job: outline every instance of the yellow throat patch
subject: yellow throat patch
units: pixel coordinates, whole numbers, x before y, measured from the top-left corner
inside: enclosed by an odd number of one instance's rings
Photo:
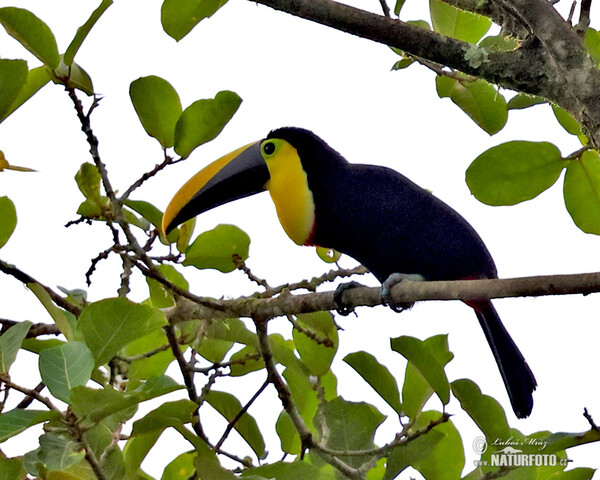
[[[297,150],[286,141],[278,139],[266,139],[261,146],[261,152],[269,170],[270,178],[266,186],[275,205],[279,220],[288,236],[298,245],[305,245],[310,239],[315,219],[315,209],[313,196],[308,186],[307,176],[302,166]],[[273,153],[266,153],[265,145],[272,143],[275,147]]]

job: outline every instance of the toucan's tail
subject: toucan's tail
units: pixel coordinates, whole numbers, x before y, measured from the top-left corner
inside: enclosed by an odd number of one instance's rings
[[[469,303],[474,309],[497,363],[508,393],[514,412],[518,418],[525,418],[532,412],[533,400],[532,394],[537,385],[536,379],[520,351],[503,325],[499,316],[491,302]]]

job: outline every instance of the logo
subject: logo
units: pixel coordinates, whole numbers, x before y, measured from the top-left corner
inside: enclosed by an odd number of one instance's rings
[[[474,452],[480,456],[490,448],[489,460],[475,460],[473,465],[478,466],[505,467],[529,467],[567,465],[569,460],[563,458],[559,458],[556,454],[542,453],[547,445],[543,440],[526,438],[525,440],[518,440],[512,437],[505,439],[495,439],[489,444],[487,438],[479,436],[475,438],[472,444]],[[536,453],[528,453],[523,450],[533,451]]]

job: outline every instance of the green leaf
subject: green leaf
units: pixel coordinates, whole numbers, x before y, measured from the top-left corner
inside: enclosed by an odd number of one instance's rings
[[[516,110],[528,108],[532,106],[547,103],[547,100],[541,97],[536,96],[523,93],[518,93],[509,100],[507,107],[510,111],[512,109]]]
[[[225,4],[228,0],[164,0],[161,10],[161,21],[163,28],[166,33],[177,41],[183,38],[202,20],[211,16]]]
[[[40,446],[37,457],[39,461],[43,462],[48,470],[61,471],[81,461],[85,457],[85,453],[78,442],[62,434],[54,433],[45,433],[39,438]]]
[[[489,134],[492,135],[499,132],[505,125],[507,121],[507,106],[506,101],[502,95],[498,92],[494,86],[482,80],[471,81],[463,80],[459,80],[445,76],[438,76],[436,79],[436,86],[439,97],[448,97],[468,115],[475,123]]]
[[[77,386],[72,389],[70,397],[70,405],[80,421],[85,422],[91,422],[95,424],[112,415],[122,414],[121,417],[124,420],[129,418],[134,414],[137,407],[137,401],[129,396],[124,392],[115,390],[109,386],[99,389],[94,389],[84,386]]]
[[[124,462],[123,453],[117,445],[111,445],[107,450],[102,453],[100,466],[106,478],[112,480],[117,480],[126,478],[126,468]]]
[[[174,305],[174,299],[172,293],[161,283],[156,280],[146,276],[146,281],[148,285],[150,294],[150,298],[153,305],[158,308],[165,308]],[[159,269],[166,279],[173,284],[185,290],[189,289],[189,285],[181,273],[176,268],[171,265],[165,264],[161,264]]]
[[[157,139],[164,149],[174,146],[175,127],[182,113],[182,108],[179,96],[176,91],[168,81],[156,76],[147,76],[138,79],[131,83],[129,93],[136,112],[144,128],[149,135]]]
[[[576,225],[584,232],[600,235],[600,158],[598,152],[594,150],[590,150],[583,153],[580,159],[573,160],[568,163],[563,188],[565,204],[568,211]]]
[[[468,379],[460,379],[455,381],[451,385],[453,394],[460,402],[462,407],[469,415],[488,439],[493,440],[498,438],[507,440],[510,436],[510,428],[508,424],[504,410],[501,406],[494,398],[482,394],[479,388],[475,383]]]
[[[305,422],[309,429],[314,430],[313,424],[313,420],[319,405],[319,400],[313,384],[305,373],[294,367],[289,367],[284,370],[283,375],[287,383],[299,413]]]
[[[319,468],[305,461],[288,462],[280,461],[274,463],[244,470],[239,478],[249,479],[257,477],[265,479],[288,480],[306,480],[311,479],[326,480],[321,477]]]
[[[427,401],[434,392],[427,380],[411,362],[407,362],[403,386],[402,387],[402,404],[406,415],[413,421],[418,417]],[[423,342],[424,346],[435,356],[440,364],[444,366],[448,364],[453,358],[453,354],[449,351],[447,335],[438,335],[427,339]]]
[[[21,480],[26,478],[26,473],[23,466],[23,458],[0,458],[0,480]]]
[[[294,455],[301,455],[302,445],[301,440],[295,427],[286,411],[282,410],[276,422],[276,432],[279,438],[281,450],[287,454]]]
[[[157,329],[137,340],[133,341],[123,348],[122,353],[123,356],[138,356],[138,358],[130,364],[128,373],[129,384],[134,388],[138,386],[140,382],[154,376],[158,376],[164,374],[168,366],[174,359],[173,353],[170,348],[164,348],[168,343],[165,333],[162,329]]]
[[[0,413],[0,443],[24,431],[34,425],[60,417],[60,413],[52,411],[30,410],[26,410],[17,408],[12,410]]]
[[[81,314],[77,327],[94,356],[97,366],[104,364],[112,358],[125,346],[131,342],[167,324],[167,322],[163,312],[151,306],[132,303],[124,298],[105,299],[88,305]]]
[[[400,401],[400,396],[398,386],[394,377],[386,367],[378,362],[374,356],[363,351],[351,353],[344,357],[344,361],[349,365],[396,411],[399,416],[403,415],[403,410]]]
[[[135,436],[142,435],[158,430],[162,431],[168,427],[181,427],[185,424],[191,422],[192,416],[198,407],[196,403],[189,400],[182,399],[177,401],[169,402],[163,404],[154,410],[148,413],[141,419],[134,422],[131,435]]]
[[[183,264],[186,265],[192,265],[199,269],[205,269],[209,268],[218,270],[224,273],[230,272],[236,269],[236,266],[232,259],[233,254],[237,254],[243,260],[247,259],[248,255],[250,240],[247,234],[237,227],[232,225],[221,224],[214,229],[200,234],[188,249]]]
[[[29,71],[26,82],[19,91],[15,99],[6,111],[0,106],[0,114],[0,122],[11,114],[28,100],[44,86],[49,82],[51,78],[46,66],[40,66]],[[1,84],[6,85],[2,79]],[[5,94],[3,94],[3,98],[5,98]]]
[[[393,449],[387,459],[387,466],[384,480],[394,480],[403,471],[407,468],[417,463],[422,459],[427,460],[435,450],[438,445],[445,437],[444,433],[440,432],[437,428],[427,433],[400,447]]]
[[[209,338],[204,338],[194,342],[194,347],[198,354],[210,362],[214,363],[218,363],[222,361],[227,353],[233,346],[233,342]]]
[[[100,188],[101,177],[95,165],[86,162],[82,164],[75,176],[75,179],[79,189],[84,196],[96,204],[100,204],[101,199]]]
[[[400,14],[400,12],[406,0],[396,0],[394,8],[394,14],[397,16],[401,15]]]
[[[57,326],[67,340],[71,340],[75,337],[73,332],[76,320],[74,315],[56,306],[49,294],[41,284],[35,283],[31,283],[26,285],[34,294],[50,315]]]
[[[195,148],[214,139],[231,119],[239,107],[242,100],[236,93],[229,91],[221,91],[212,99],[203,99],[195,102],[184,110],[176,124],[175,131],[175,151],[183,158],[188,157]]]
[[[16,324],[3,333],[0,337],[0,373],[8,373],[9,369],[16,359],[17,354],[32,324],[30,321],[24,321]]]
[[[265,444],[255,419],[245,411],[237,420],[234,425],[235,430],[240,434],[260,459],[265,454]],[[234,421],[241,412],[242,406],[238,399],[229,393],[212,390],[204,397],[206,401],[225,418],[230,422]]]
[[[65,52],[63,60],[65,64],[69,66],[73,63],[73,59],[88,35],[101,16],[113,2],[112,0],[102,0],[101,4],[97,7],[86,22],[80,27],[78,29],[75,36]]]
[[[242,376],[247,374],[264,368],[265,366],[256,347],[246,346],[231,356],[231,376]]]
[[[195,470],[194,461],[196,454],[187,452],[177,457],[166,466],[161,477],[161,480],[186,480],[191,477],[192,477]]]
[[[94,95],[94,89],[92,80],[89,74],[80,66],[76,63],[74,63],[70,66],[65,65],[62,61],[55,72],[55,79],[58,83],[63,84],[69,87],[78,89],[90,96]]]
[[[596,64],[596,65],[600,64],[600,32],[592,28],[588,27],[585,36],[584,45],[586,49]]]
[[[569,133],[576,136],[580,136],[584,134],[581,129],[581,125],[577,121],[569,112],[555,104],[552,104],[552,110],[557,120],[562,127]]]
[[[419,471],[426,479],[452,480],[461,478],[461,474],[465,464],[465,458],[462,440],[458,431],[450,420],[435,427],[435,431],[445,436],[439,441],[434,439],[435,446],[430,451],[427,457],[421,457],[416,459],[412,462],[411,466]],[[423,412],[413,427],[413,429],[426,429],[429,423],[440,418],[441,413],[433,411]],[[425,437],[429,436],[428,432]]]
[[[358,403],[346,401],[341,396],[330,401],[325,403],[323,411],[325,421],[327,428],[327,434],[325,442],[325,446],[330,449],[346,451],[369,449],[374,447],[374,436],[377,429],[386,418],[373,406],[363,402]],[[366,459],[359,457],[343,457],[349,464],[359,468]]]
[[[477,157],[468,168],[466,174],[466,181],[472,194],[480,201],[489,205],[512,205],[534,198],[554,184],[566,165],[557,147],[547,142],[512,141],[491,148]]]
[[[316,250],[317,254],[324,262],[329,263],[333,263],[338,262],[341,256],[341,253],[333,249],[316,246]]]
[[[23,45],[28,50],[46,65],[53,69],[57,67],[59,63],[59,57],[58,50],[55,38],[49,27],[41,20],[32,13],[27,10],[14,7],[5,7],[0,9],[0,22],[9,34]]]
[[[13,110],[13,106],[18,98],[19,94],[27,82],[28,76],[28,72],[27,63],[22,60],[12,60],[0,59],[0,84],[2,88],[0,92],[0,121],[4,120]]]
[[[300,326],[314,334],[316,338],[310,338],[302,332],[294,328],[293,333],[294,343],[302,361],[306,366],[312,375],[319,376],[324,375],[329,369],[338,347],[338,339],[337,328],[330,312],[316,312],[308,314],[301,314],[297,316],[297,321]],[[326,339],[330,341],[332,345],[326,345],[322,342]]]
[[[182,388],[183,387],[167,376],[162,375],[150,378],[133,391],[129,392],[117,391],[110,387],[106,387],[102,389],[94,389],[84,386],[74,387],[71,392],[70,403],[74,412],[80,420],[96,424],[110,416],[115,416],[117,421],[124,421],[130,418],[135,412],[139,403],[150,400]]]
[[[545,452],[549,453],[558,452],[580,445],[582,445],[593,442],[598,442],[600,439],[600,433],[598,430],[590,429],[589,431],[577,433],[557,432],[543,437],[541,444],[546,445]]]
[[[197,456],[194,460],[197,478],[200,480],[237,480],[238,477],[233,474],[229,469],[222,467],[216,458],[204,456]]]
[[[477,43],[489,29],[492,23],[490,18],[479,15],[456,8],[439,0],[430,0],[429,2],[432,22],[434,31],[469,43]]]
[[[196,222],[196,217],[193,218],[183,223],[179,228],[179,234],[176,243],[177,248],[179,252],[184,253],[187,249],[189,245],[190,240],[195,228]]]
[[[141,464],[147,456],[149,452],[154,446],[162,434],[162,431],[157,430],[150,433],[129,438],[123,449],[124,461],[126,469],[129,474],[129,478],[136,478]]]
[[[71,388],[81,385],[85,385],[90,378],[94,367],[94,358],[92,353],[84,343],[80,342],[69,342],[60,346],[44,350],[40,353],[39,360],[39,366],[41,377],[44,382],[50,391],[55,397],[64,402],[68,403],[70,396]]]
[[[5,245],[16,228],[17,220],[16,210],[13,202],[7,197],[0,197],[0,248]]]
[[[450,386],[444,370],[444,364],[432,350],[431,345],[424,342],[416,338],[407,336],[403,336],[391,339],[391,346],[393,350],[401,354],[416,367],[436,393],[444,405],[448,403],[450,398]]]
[[[145,201],[139,201],[137,200],[125,199],[124,204],[139,214],[147,220],[159,230],[162,228],[161,225],[163,213],[156,207],[150,203]]]

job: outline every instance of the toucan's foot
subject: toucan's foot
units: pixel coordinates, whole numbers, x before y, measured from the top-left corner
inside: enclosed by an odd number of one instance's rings
[[[385,306],[389,306],[394,312],[401,312],[412,307],[414,303],[394,303],[391,297],[391,290],[393,286],[405,280],[416,281],[425,281],[424,277],[418,274],[411,274],[393,273],[383,282],[380,293],[381,302]]]
[[[342,297],[343,293],[347,290],[359,287],[363,287],[363,285],[355,281],[350,281],[339,285],[334,292],[333,297],[334,301],[336,305],[336,311],[339,315],[346,316],[354,311],[354,307],[343,302]]]

